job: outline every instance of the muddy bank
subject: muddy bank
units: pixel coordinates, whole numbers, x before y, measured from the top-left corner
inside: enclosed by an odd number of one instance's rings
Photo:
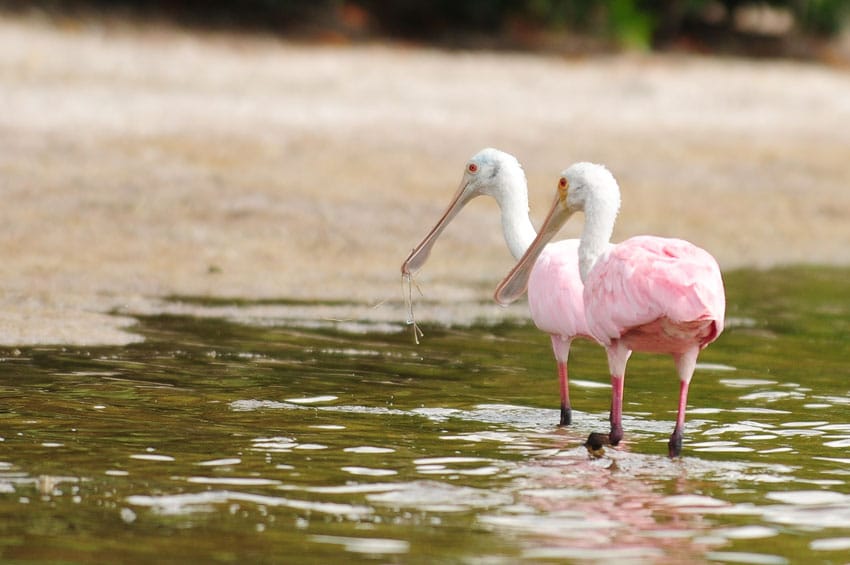
[[[169,308],[163,297],[186,296],[352,301],[344,316],[399,318],[399,264],[439,215],[459,181],[465,159],[483,146],[495,146],[515,154],[524,165],[530,182],[532,217],[539,224],[560,170],[578,159],[608,164],[623,188],[623,207],[615,238],[642,233],[682,236],[711,250],[725,269],[795,263],[849,264],[850,256],[850,73],[828,67],[796,63],[672,56],[624,56],[566,59],[550,56],[453,52],[379,46],[307,47],[269,39],[189,34],[172,30],[79,25],[62,28],[34,20],[0,19],[0,190],[4,198],[0,213],[0,344],[65,343],[124,343],[136,338],[125,329],[133,314]],[[475,303],[465,315],[503,316],[488,300],[495,284],[513,263],[502,241],[495,203],[481,200],[471,205],[446,232],[418,279],[428,299],[448,303]],[[448,316],[436,306],[418,310],[421,318]],[[564,231],[564,236],[578,234],[579,222]]]

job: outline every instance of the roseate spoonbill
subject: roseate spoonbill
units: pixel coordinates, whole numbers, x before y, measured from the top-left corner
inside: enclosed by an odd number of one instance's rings
[[[530,271],[528,299],[532,318],[537,328],[549,334],[557,364],[561,402],[560,411],[560,425],[570,425],[572,415],[568,389],[568,358],[572,340],[577,337],[592,339],[585,320],[582,294],[583,285],[575,267],[578,260],[578,239],[555,241],[539,251],[539,257]],[[500,207],[503,233],[507,246],[515,259],[520,259],[536,235],[529,214],[527,183],[522,167],[515,157],[497,149],[487,148],[478,152],[467,162],[460,185],[450,204],[437,223],[426,236],[412,251],[401,267],[402,275],[408,278],[424,265],[435,242],[443,230],[466,204],[475,197],[485,195],[493,197]]]
[[[716,339],[723,329],[725,305],[724,287],[718,263],[708,252],[686,241],[652,236],[637,236],[617,244],[609,243],[620,204],[620,189],[612,174],[604,166],[588,163],[577,163],[563,171],[553,205],[538,235],[523,257],[496,289],[495,300],[503,305],[515,300],[525,289],[534,261],[546,244],[574,212],[584,211],[585,222],[579,246],[577,266],[585,286],[583,294],[587,324],[592,336],[606,347],[612,386],[612,397],[609,435],[591,434],[587,445],[594,446],[605,440],[615,446],[622,438],[622,407],[625,367],[632,350],[672,354],[680,381],[679,405],[675,428],[668,444],[670,457],[676,457],[681,453],[688,390],[699,351]]]

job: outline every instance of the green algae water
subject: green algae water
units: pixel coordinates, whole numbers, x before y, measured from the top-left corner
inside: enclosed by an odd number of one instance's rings
[[[458,328],[423,325],[425,336],[417,347],[407,326],[362,321],[246,324],[176,315],[140,318],[136,329],[145,343],[113,348],[28,348],[0,350],[0,559],[20,563],[246,562],[259,563],[421,563],[612,562],[635,563],[845,563],[850,554],[850,270],[782,269],[727,273],[728,319],[726,332],[702,354],[691,388],[683,458],[667,459],[665,446],[674,423],[678,388],[671,358],[635,354],[629,364],[625,392],[625,443],[595,459],[582,445],[590,431],[606,431],[610,392],[603,350],[587,341],[574,344],[570,369],[574,424],[559,428],[557,379],[548,339],[527,322]]]

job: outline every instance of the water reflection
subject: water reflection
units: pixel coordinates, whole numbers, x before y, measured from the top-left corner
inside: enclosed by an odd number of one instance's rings
[[[797,480],[793,474],[799,468],[778,464],[736,461],[707,461],[693,457],[676,460],[622,450],[609,450],[602,459],[591,458],[581,444],[584,432],[551,428],[552,411],[505,405],[481,405],[468,410],[452,410],[419,408],[408,411],[394,409],[392,415],[443,422],[455,419],[484,429],[459,434],[443,433],[438,436],[443,441],[462,442],[462,449],[452,449],[456,455],[422,457],[411,460],[415,474],[442,478],[402,482],[359,483],[321,487],[283,486],[288,490],[301,490],[317,494],[360,494],[378,513],[383,506],[396,515],[410,512],[422,515],[477,512],[475,523],[486,531],[507,534],[522,547],[522,557],[533,559],[621,560],[627,562],[679,562],[689,559],[699,560],[710,552],[717,561],[786,562],[777,555],[711,551],[737,541],[769,538],[779,535],[779,529],[762,525],[717,528],[708,515],[759,516],[766,522],[783,523],[775,518],[790,507],[756,507],[696,493],[702,481],[720,481],[740,492],[747,484],[784,484]],[[744,423],[711,426],[709,421],[702,435],[738,435],[744,442],[752,431],[765,428]],[[288,403],[252,403],[237,401],[231,405],[237,410],[294,410]],[[503,482],[485,489],[452,483],[469,476],[499,477]],[[387,412],[363,407],[336,405],[316,408],[325,411],[383,415]],[[464,453],[478,453],[483,442],[503,456],[483,457]],[[593,415],[577,414],[587,427],[597,425]],[[695,451],[713,451],[709,441],[694,445]],[[850,510],[846,500],[828,500]],[[392,449],[380,448],[364,452],[393,453]],[[297,441],[286,442],[286,449],[295,449]],[[795,511],[800,500],[787,500]],[[358,448],[343,448],[343,452],[358,453]],[[730,440],[723,448],[739,445]]]
[[[775,421],[753,420],[722,421],[735,410],[706,410],[687,457],[680,460],[634,451],[664,440],[667,431],[649,418],[634,419],[635,428],[654,438],[607,452],[600,458],[591,458],[581,444],[586,429],[600,425],[606,414],[578,413],[574,430],[552,427],[553,410],[487,403],[467,408],[419,407],[409,409],[340,404],[334,395],[292,397],[282,401],[232,400],[227,407],[233,414],[261,414],[265,419],[293,422],[306,414],[357,415],[357,435],[341,424],[293,425],[302,433],[258,436],[228,450],[241,455],[191,461],[192,466],[215,474],[186,473],[186,458],[150,449],[126,454],[127,459],[165,466],[166,480],[155,489],[163,492],[126,494],[116,512],[124,524],[138,523],[144,510],[163,516],[229,513],[249,506],[261,514],[282,510],[313,517],[324,515],[353,524],[425,524],[437,528],[450,515],[468,515],[473,527],[519,547],[522,558],[663,563],[708,558],[719,561],[784,562],[778,554],[721,550],[736,544],[781,536],[780,528],[793,527],[825,532],[850,527],[850,495],[839,491],[807,488],[788,489],[789,484],[844,487],[847,458],[816,456],[822,467],[817,474],[803,467],[753,459],[701,459],[698,454],[775,454],[801,450],[814,437],[826,448],[846,447],[850,425],[818,420]],[[45,475],[32,477],[9,461],[0,467],[0,494],[17,495],[19,505],[71,496],[80,505],[92,477]],[[409,553],[410,539],[313,533],[309,540],[355,553],[388,555]],[[416,442],[428,451],[412,453],[396,435],[380,437],[375,431],[414,420],[430,424]],[[832,536],[809,540],[810,549],[824,552],[841,551],[847,538]],[[753,387],[778,387],[776,381],[720,380],[721,386],[745,392]],[[115,479],[130,479],[140,471],[109,469],[103,473]],[[61,449],[65,442],[38,442],[41,449]],[[261,454],[265,465],[257,467],[248,454]],[[300,526],[310,532],[314,521],[309,519]],[[784,400],[806,401],[805,393]],[[749,398],[769,402],[767,395]],[[744,445],[770,445],[764,450]],[[262,522],[264,531],[274,523]]]

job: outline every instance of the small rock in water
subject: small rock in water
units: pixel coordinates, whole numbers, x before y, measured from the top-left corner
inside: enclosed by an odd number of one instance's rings
[[[610,440],[608,434],[593,432],[588,437],[588,438],[584,444],[591,456],[597,458],[603,457],[605,452],[604,445],[610,445]]]

